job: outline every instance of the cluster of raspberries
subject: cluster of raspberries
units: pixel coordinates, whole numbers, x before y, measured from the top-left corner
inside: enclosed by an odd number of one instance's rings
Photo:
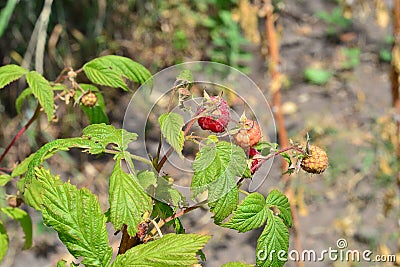
[[[230,111],[227,102],[219,96],[211,96],[203,105],[198,108],[197,112],[200,116],[198,119],[199,126],[204,130],[208,130],[215,133],[221,133],[226,130],[230,119]],[[248,152],[250,160],[249,168],[252,175],[259,169],[263,162],[260,152],[253,147],[261,140],[262,135],[258,122],[253,120],[246,119],[240,122],[241,126],[237,133],[234,136],[234,142]],[[310,145],[306,155],[301,160],[300,168],[309,173],[318,174],[323,172],[328,166],[328,158],[326,152],[322,149],[314,145]]]

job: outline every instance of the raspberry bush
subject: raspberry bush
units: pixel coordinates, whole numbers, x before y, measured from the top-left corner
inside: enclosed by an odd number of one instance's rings
[[[44,112],[50,124],[54,117],[55,107],[75,103],[88,115],[90,123],[82,132],[81,136],[55,140],[46,144],[9,171],[2,171],[0,178],[2,187],[14,180],[18,181],[16,189],[9,185],[8,207],[1,207],[1,212],[20,222],[25,234],[25,249],[32,246],[32,224],[26,208],[38,210],[42,215],[44,224],[54,229],[69,251],[77,260],[69,265],[102,266],[196,266],[200,259],[205,260],[201,250],[212,236],[193,233],[182,224],[180,217],[197,208],[207,207],[213,215],[214,224],[242,232],[264,227],[257,243],[257,255],[266,251],[281,250],[287,253],[289,245],[289,229],[292,225],[291,209],[288,198],[277,190],[272,190],[266,197],[256,192],[246,192],[242,187],[246,179],[251,179],[264,163],[281,154],[291,162],[294,158],[304,170],[311,173],[322,173],[328,165],[327,154],[320,148],[308,144],[303,148],[296,144],[284,149],[263,139],[258,120],[243,118],[237,122],[232,119],[229,103],[221,96],[206,96],[192,115],[186,108],[181,110],[190,114],[190,119],[186,122],[181,114],[171,111],[173,100],[158,118],[161,142],[163,138],[171,147],[163,156],[160,150],[149,159],[129,152],[129,144],[137,140],[138,134],[111,126],[105,111],[104,101],[98,85],[129,90],[127,81],[150,85],[152,81],[150,73],[141,65],[127,58],[116,56],[104,56],[88,62],[78,71],[67,67],[54,82],[49,82],[39,73],[14,65],[0,67],[0,89],[24,76],[29,86],[17,101],[17,109],[21,110],[21,104],[28,95],[33,95],[38,101],[38,108],[24,130]],[[108,208],[100,206],[97,196],[86,188],[78,188],[69,181],[65,182],[48,168],[45,162],[57,152],[71,149],[78,148],[84,153],[93,155],[112,154],[115,162],[109,181]],[[173,151],[183,157],[183,149],[189,142],[202,143],[200,149],[196,151],[190,188],[194,200],[205,194],[206,198],[190,206],[186,205],[187,199],[173,186],[175,178],[163,173],[163,166]],[[196,81],[184,71],[170,91],[170,99],[192,96],[191,88]],[[264,259],[249,256],[249,262],[256,262],[257,266],[283,266],[285,261],[275,255]],[[122,232],[118,251],[113,251],[108,239],[107,224],[112,224],[115,233]],[[8,238],[4,225],[0,222],[0,257],[4,258],[8,245]],[[24,131],[20,131],[5,150],[0,161],[7,155],[9,149]],[[192,135],[197,122],[206,137]],[[232,262],[223,266],[254,266],[246,263]],[[136,162],[144,163],[149,168],[142,170],[136,169]],[[80,83],[79,78],[84,74],[91,84]],[[166,233],[166,226],[173,226],[173,233]],[[67,262],[61,259],[57,266],[67,266]],[[232,142],[226,140],[226,135],[233,135]],[[288,171],[297,170],[291,165]]]

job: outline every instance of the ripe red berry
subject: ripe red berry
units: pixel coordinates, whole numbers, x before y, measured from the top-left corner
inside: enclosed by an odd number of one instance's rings
[[[226,101],[221,98],[222,97],[216,96],[212,96],[214,97],[210,97],[210,101],[206,102],[204,105],[199,107],[197,112],[198,114],[205,113],[206,116],[203,116],[198,119],[198,123],[200,127],[204,130],[209,130],[215,133],[219,133],[224,132],[229,122],[230,118],[230,114],[229,107]]]
[[[261,154],[255,149],[251,147],[249,150],[249,156],[251,160],[250,171],[252,175],[261,167],[261,159],[259,158],[253,158],[256,156]]]
[[[257,122],[255,121],[246,119],[243,124],[243,127],[239,131],[234,137],[235,143],[240,146],[244,149],[247,149],[255,145],[260,141],[261,137],[261,131],[259,126]]]

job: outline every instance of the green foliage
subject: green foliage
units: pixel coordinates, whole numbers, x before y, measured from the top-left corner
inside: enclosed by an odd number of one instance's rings
[[[183,157],[182,152],[184,140],[184,134],[182,128],[184,125],[184,121],[182,116],[175,113],[171,112],[169,113],[165,113],[160,116],[158,120],[160,125],[160,127],[162,134],[166,139],[166,140],[174,149],[180,156],[181,158]]]
[[[7,253],[9,244],[9,240],[7,232],[2,222],[0,220],[0,262],[2,261],[4,257]]]
[[[121,159],[117,159],[112,173],[110,177],[109,195],[110,209],[110,219],[113,224],[115,229],[120,230],[124,224],[128,225],[127,231],[130,236],[134,236],[138,230],[137,225],[143,220],[142,215],[146,212],[151,213],[152,209],[152,201],[149,195],[145,193],[145,192],[139,183],[137,177],[128,174],[123,171],[121,167]]]
[[[327,31],[328,35],[332,35],[337,34],[346,29],[352,24],[352,20],[345,17],[343,13],[343,11],[341,7],[336,7],[329,13],[324,11],[320,11],[316,13],[316,16],[324,21],[328,26],[328,27]]]
[[[209,239],[209,236],[192,234],[166,234],[161,239],[148,243],[137,246],[131,249],[124,254],[118,255],[115,261],[113,262],[112,267],[146,266],[159,267],[189,266],[198,263],[198,260],[195,253],[202,248]]]
[[[0,174],[0,186],[3,186],[7,184],[13,177],[10,175],[6,174],[2,174],[1,176]]]
[[[141,65],[127,58],[119,56],[110,55],[97,58],[87,63],[82,67],[89,80],[97,84],[117,88],[121,88],[127,91],[129,90],[127,85],[123,78],[142,84],[151,78],[151,73],[145,68]]]
[[[392,58],[392,54],[390,50],[382,48],[382,49],[379,50],[379,56],[382,61],[387,62],[391,62]]]
[[[22,91],[20,95],[17,97],[15,105],[16,105],[16,109],[18,114],[21,114],[22,106],[24,102],[27,98],[33,94],[32,89],[30,88],[26,88],[26,89]]]
[[[160,200],[169,204],[170,205],[175,206],[179,206],[179,207],[183,205],[185,201],[183,196],[182,195],[177,189],[173,188],[173,183],[169,181],[170,176],[163,176],[157,178],[156,187],[151,191],[155,192],[154,194],[154,198]]]
[[[288,198],[277,190],[272,190],[268,195],[266,199],[266,203],[269,209],[273,206],[277,207],[279,211],[279,215],[287,227],[291,227],[292,226],[292,222],[291,211],[289,202]]]
[[[217,200],[209,203],[210,211],[215,214],[214,215],[214,222],[217,224],[221,223],[224,219],[228,217],[237,207],[239,199],[239,193],[238,188],[239,187],[235,186],[226,194]]]
[[[25,98],[32,95],[37,99],[50,121],[54,111],[54,99],[68,102],[72,98],[77,103],[82,95],[88,92],[95,92],[98,102],[91,108],[81,105],[91,124],[83,129],[82,136],[55,140],[44,145],[14,168],[11,174],[0,174],[0,185],[4,186],[15,177],[20,177],[17,187],[24,198],[25,203],[42,213],[44,223],[58,232],[59,238],[75,258],[83,258],[81,264],[88,266],[188,266],[198,263],[199,257],[205,261],[205,256],[201,250],[210,237],[205,235],[185,234],[184,226],[178,217],[205,204],[200,202],[190,208],[185,207],[186,199],[174,184],[174,178],[160,170],[165,161],[156,159],[152,161],[127,151],[129,143],[136,141],[138,135],[110,125],[105,110],[104,100],[98,88],[91,84],[76,83],[75,76],[82,70],[93,83],[128,90],[128,81],[143,83],[150,80],[150,73],[139,64],[129,59],[117,56],[106,56],[89,61],[78,71],[70,70],[66,76],[60,75],[56,82],[65,79],[70,81],[53,85],[37,72],[29,71],[15,65],[0,67],[0,83],[3,87],[25,75],[29,86],[17,99],[16,107],[19,114]],[[265,247],[269,250],[288,249],[288,228],[293,224],[288,198],[275,189],[265,198],[260,193],[250,193],[239,205],[239,189],[244,177],[251,178],[247,155],[242,148],[230,142],[219,140],[217,136],[210,135],[196,156],[192,166],[194,171],[191,186],[194,198],[207,190],[209,207],[214,216],[214,222],[221,226],[244,232],[266,225],[257,245],[257,254]],[[98,198],[86,188],[79,189],[69,181],[65,182],[43,166],[46,160],[61,151],[67,151],[72,148],[80,148],[82,152],[94,155],[112,154],[115,164],[109,179],[109,210],[102,212]],[[185,141],[184,123],[183,116],[169,111],[158,118],[161,135],[181,157]],[[106,223],[111,223],[116,231],[123,230],[123,241],[127,234],[129,240],[138,240],[137,244],[115,258],[111,264],[113,252],[109,244]],[[25,249],[32,245],[32,224],[27,213],[21,208],[0,208],[1,212],[20,222],[25,234]],[[189,88],[194,80],[191,72],[183,70],[177,78],[174,86]],[[2,222],[0,222],[0,260],[6,254],[8,247],[8,237]],[[255,147],[264,155],[279,151],[276,144],[261,142]],[[283,266],[276,258],[263,260],[258,257],[257,266]],[[137,171],[133,163],[134,159],[147,164],[154,169]],[[163,236],[160,228],[165,225],[174,227],[175,233]],[[223,11],[218,14],[225,23],[233,23]],[[245,263],[232,262],[223,266],[253,266]],[[67,262],[61,259],[56,266],[67,266]],[[130,173],[125,172],[122,163],[127,163]],[[195,136],[187,141],[197,141]],[[54,97],[54,91],[61,91]],[[72,262],[70,266],[80,265]],[[170,92],[175,95],[177,89]]]
[[[103,150],[105,149],[108,144],[113,144],[117,145],[117,150],[122,151],[127,149],[129,143],[135,141],[137,138],[137,134],[128,132],[123,129],[117,129],[113,126],[102,123],[103,124],[93,124],[86,127],[83,131],[83,136],[101,145]],[[98,153],[93,153],[96,154]]]
[[[360,58],[361,50],[358,48],[345,48],[342,50],[345,57],[345,59],[343,63],[342,64],[342,68],[347,69],[345,70],[351,69],[359,65],[360,63]]]
[[[328,70],[317,68],[306,68],[304,72],[304,75],[305,79],[311,83],[318,85],[323,85],[327,83],[331,78],[332,76],[332,72]]]
[[[257,193],[253,193],[248,195],[238,207],[236,211],[234,211],[233,215],[228,222],[222,224],[221,226],[229,228],[238,230],[240,232],[245,232],[261,227],[265,222],[267,218],[268,208],[265,199],[261,194]]]
[[[43,193],[43,206],[42,211],[44,223],[48,226],[52,227],[58,232],[60,240],[65,244],[72,255],[77,258],[84,257],[83,262],[86,266],[108,266],[112,256],[112,248],[108,246],[108,235],[105,225],[106,219],[100,208],[97,197],[84,188],[78,190],[75,186],[65,182],[64,184],[51,187],[45,187]],[[40,177],[44,183],[46,179],[54,180],[48,174]]]
[[[0,67],[0,89],[4,88],[5,86],[18,79],[24,75],[28,73],[28,69],[27,71],[26,69],[16,65],[11,64],[9,65],[8,65]]]
[[[22,228],[25,235],[25,242],[23,248],[24,249],[29,249],[32,245],[32,222],[30,217],[27,213],[27,212],[18,208],[7,207],[5,208],[0,208],[1,212],[5,214],[12,219],[13,219],[19,222]]]
[[[257,242],[256,254],[257,256],[257,266],[264,267],[268,267],[272,266],[276,267],[280,267],[284,265],[285,261],[281,261],[278,257],[278,253],[283,250],[286,256],[289,245],[289,234],[288,229],[280,218],[276,216],[271,212],[267,212],[267,224],[259,238]],[[268,254],[273,251],[275,252],[272,257]],[[283,254],[279,254],[281,258]]]
[[[231,143],[224,141],[214,143],[209,140],[206,146],[203,147],[197,154],[193,165],[194,175],[191,184],[191,188],[195,195],[196,195],[208,189],[208,198],[210,202],[214,202],[218,200],[230,191],[236,186],[236,176],[241,177],[247,166],[246,161],[247,157],[241,148]]]
[[[215,17],[208,17],[203,21],[203,25],[209,29],[212,42],[212,49],[206,50],[212,61],[227,64],[232,67],[237,68],[245,73],[249,73],[249,69],[244,66],[243,63],[251,60],[252,55],[244,50],[244,46],[250,42],[241,34],[239,24],[233,20],[231,11],[229,7],[220,7],[222,8]]]
[[[35,71],[32,71],[26,74],[26,76],[27,82],[31,89],[33,94],[38,100],[40,104],[44,109],[44,111],[47,115],[48,121],[52,121],[51,120],[53,116],[54,104],[54,94],[49,82],[45,79],[42,75]]]

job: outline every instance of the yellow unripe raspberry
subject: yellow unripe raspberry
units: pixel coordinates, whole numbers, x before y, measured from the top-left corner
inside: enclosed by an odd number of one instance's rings
[[[328,166],[328,157],[325,151],[317,146],[311,145],[309,147],[309,153],[310,155],[304,157],[301,162],[301,168],[308,173],[319,174],[325,171]]]

